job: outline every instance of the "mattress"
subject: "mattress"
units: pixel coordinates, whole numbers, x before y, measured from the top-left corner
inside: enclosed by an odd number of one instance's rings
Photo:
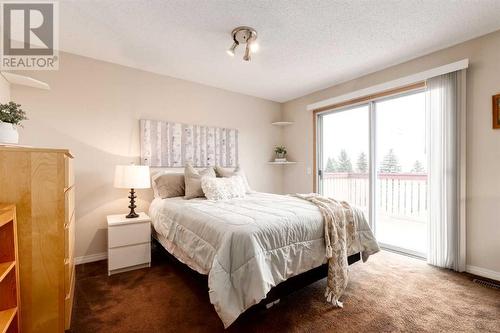
[[[242,198],[238,198],[225,201],[211,201],[204,199],[186,200],[182,198],[154,199],[150,207],[150,216],[159,240],[168,251],[190,267],[200,273],[208,275],[210,300],[226,328],[244,311],[264,298],[271,288],[291,277],[319,266],[326,262],[325,253],[323,220],[319,209],[312,203],[295,197],[262,193],[254,193]]]

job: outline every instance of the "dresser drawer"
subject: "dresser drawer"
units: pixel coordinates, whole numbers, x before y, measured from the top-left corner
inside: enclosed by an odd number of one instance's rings
[[[69,259],[65,259],[65,282],[64,280],[65,288],[65,295],[69,294],[71,290],[71,286],[74,278],[74,274],[75,270],[74,261],[72,258],[67,258]]]
[[[75,181],[75,179],[73,167],[73,158],[69,157],[70,156],[65,156],[65,188],[68,188],[74,185]]]
[[[73,214],[71,218],[70,223],[65,225],[64,229],[65,231],[65,257],[66,259],[72,257],[73,257],[74,246],[75,242],[75,231],[76,227],[75,218],[75,214]]]
[[[149,243],[150,239],[151,229],[150,222],[144,222],[140,223],[136,223],[108,227],[108,247],[111,248],[129,245],[144,243]]]
[[[65,305],[64,309],[65,321],[65,330],[69,329],[71,325],[71,318],[73,303],[74,296],[75,282],[76,276],[75,278],[75,273],[73,270],[72,279],[69,286],[69,292],[67,291],[65,298]]]
[[[150,243],[149,243],[113,248],[109,249],[108,256],[108,267],[110,271],[122,268],[148,263],[151,261],[151,256]]]
[[[66,190],[65,195],[65,224],[69,224],[75,208],[75,191],[74,186]]]

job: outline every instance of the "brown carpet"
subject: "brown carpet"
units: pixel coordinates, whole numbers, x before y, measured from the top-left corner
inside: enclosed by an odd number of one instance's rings
[[[268,310],[253,309],[239,318],[227,331],[232,332],[442,332],[500,332],[500,290],[487,288],[473,283],[471,276],[431,267],[419,260],[387,252],[374,255],[367,263],[357,263],[351,266],[349,286],[343,298],[344,309],[335,309],[324,301],[325,280],[319,281],[282,299],[280,303]],[[90,332],[223,332],[222,324],[209,301],[206,280],[157,249],[153,253],[153,264],[151,268],[133,271],[108,277],[104,261],[77,266],[76,296],[71,333]]]

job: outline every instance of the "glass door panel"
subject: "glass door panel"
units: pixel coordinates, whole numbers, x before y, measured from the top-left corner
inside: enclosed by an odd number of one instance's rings
[[[374,192],[375,200],[375,227],[377,240],[386,247],[393,248],[417,255],[425,256],[427,244],[426,231],[428,218],[427,213],[427,170],[425,96],[424,92],[420,92],[375,102],[375,133],[376,169],[377,173]]]
[[[320,142],[319,157],[321,174],[319,178],[319,190],[321,194],[339,200],[344,200],[362,209],[368,219],[369,215],[370,199],[369,154],[370,150],[369,139],[370,128],[369,123],[369,105],[367,104],[320,115],[319,121],[321,129],[319,138]]]

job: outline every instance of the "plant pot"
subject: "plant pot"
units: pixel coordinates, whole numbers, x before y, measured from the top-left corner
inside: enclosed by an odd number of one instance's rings
[[[284,159],[286,155],[285,153],[276,153],[276,158],[279,159]]]
[[[19,143],[19,137],[18,133],[17,128],[16,126],[10,123],[0,122],[0,143],[15,144]]]

